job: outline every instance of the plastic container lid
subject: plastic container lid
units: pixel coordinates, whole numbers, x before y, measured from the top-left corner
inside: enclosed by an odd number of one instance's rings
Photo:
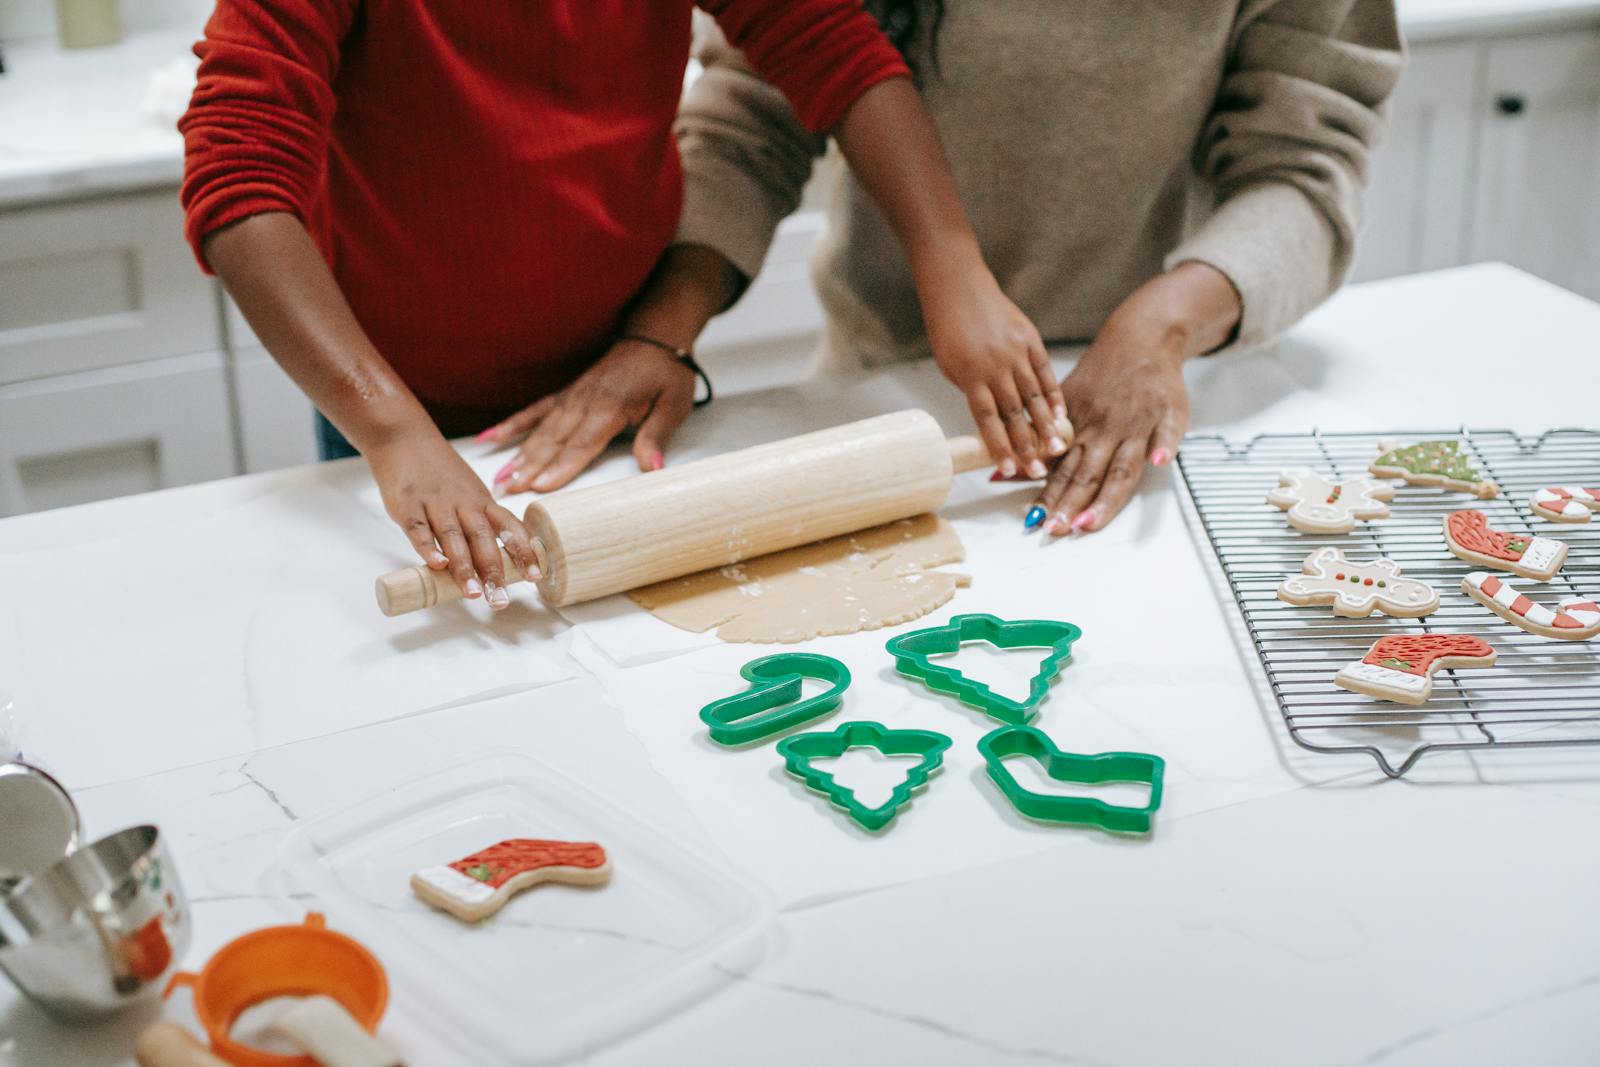
[[[743,969],[763,953],[774,908],[760,887],[685,841],[614,805],[546,764],[515,752],[496,752],[395,787],[347,808],[306,821],[287,836],[280,851],[281,869],[292,888],[316,894],[334,923],[362,940],[388,969],[396,999],[391,1013],[416,1018],[466,1055],[493,1056],[492,1062],[538,1063],[561,1059],[621,1038],[727,981],[719,967]],[[513,836],[596,842],[606,848],[614,871],[609,884],[594,889],[548,884],[529,889],[479,924],[467,925],[414,897],[408,879],[418,869],[458,859]]]

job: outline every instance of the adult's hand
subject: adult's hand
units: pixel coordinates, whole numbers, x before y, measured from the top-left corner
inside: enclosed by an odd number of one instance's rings
[[[1124,508],[1147,465],[1164,466],[1174,457],[1189,422],[1189,401],[1181,370],[1184,360],[1226,342],[1243,311],[1237,291],[1223,273],[1207,264],[1189,261],[1141,286],[1115,310],[1062,385],[1068,412],[1077,433],[1073,446],[1054,468],[1034,505],[1046,512],[1045,531],[1054,536],[1102,529]]]

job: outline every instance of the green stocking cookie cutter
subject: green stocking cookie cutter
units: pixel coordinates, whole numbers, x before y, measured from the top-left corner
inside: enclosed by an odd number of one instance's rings
[[[932,690],[953,695],[961,702],[976,708],[1002,723],[1022,725],[1034,718],[1036,708],[1070,656],[1071,645],[1083,634],[1080,628],[1070,623],[1051,620],[1004,620],[990,614],[965,614],[953,616],[945,625],[911,631],[890,639],[886,645],[900,674],[919,681]],[[1049,649],[1030,685],[1029,697],[1021,703],[993,692],[987,685],[969,680],[956,668],[931,662],[930,656],[958,651],[964,641],[982,640],[1001,648],[1043,647]]]
[[[1164,762],[1160,757],[1143,753],[1117,752],[1084,755],[1062,752],[1044,732],[1029,726],[1005,726],[979,739],[978,750],[985,762],[988,775],[1016,810],[1029,818],[1046,822],[1091,824],[1105,830],[1126,833],[1145,833],[1150,829],[1154,812],[1160,807],[1163,789]],[[1144,783],[1150,787],[1149,802],[1139,808],[1107,804],[1098,798],[1035,793],[1021,786],[1004,765],[1004,758],[1021,755],[1036,760],[1053,780],[1086,784],[1113,782]]]
[[[796,735],[779,742],[777,748],[788,772],[802,780],[809,789],[821,794],[858,824],[869,831],[878,831],[887,826],[912,799],[914,792],[926,786],[930,778],[942,765],[944,752],[953,744],[948,736],[933,731],[906,729],[889,730],[877,722],[855,721],[842,724],[830,733],[815,732]],[[813,766],[812,760],[841,757],[848,748],[865,746],[874,748],[886,755],[918,755],[920,759],[882,805],[870,808],[860,803],[852,790],[839,784],[832,775]]]
[[[788,728],[815,720],[838,708],[851,681],[850,670],[840,661],[828,656],[810,653],[789,652],[766,656],[746,663],[739,673],[752,684],[749,690],[705,704],[699,716],[708,726],[712,740],[724,746],[735,746],[766,738]],[[813,697],[801,699],[803,677],[829,683],[830,689]]]

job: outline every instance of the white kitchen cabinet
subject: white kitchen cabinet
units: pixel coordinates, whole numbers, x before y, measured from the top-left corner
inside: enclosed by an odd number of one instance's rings
[[[1369,280],[1461,264],[1466,250],[1465,224],[1471,201],[1479,46],[1476,42],[1452,42],[1415,48],[1390,105],[1387,130],[1373,158],[1364,224],[1351,280]]]
[[[174,189],[159,192],[18,208],[0,212],[0,385],[180,355],[221,350],[222,344],[214,287],[201,275],[182,236],[182,216]]]
[[[263,347],[253,345],[233,351],[233,370],[243,468],[249,473],[300,465],[317,461],[317,455],[312,404]]]
[[[1482,136],[1478,159],[1478,184],[1470,248],[1470,258],[1504,260],[1595,299],[1600,299],[1600,31],[1494,41],[1486,46]]]
[[[0,517],[229,476],[236,471],[224,359],[217,351],[59,376],[0,387]]]

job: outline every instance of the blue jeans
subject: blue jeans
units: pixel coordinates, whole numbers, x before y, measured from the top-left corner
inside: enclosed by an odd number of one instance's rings
[[[343,459],[358,456],[359,452],[324,415],[316,411],[315,416],[315,429],[319,459],[325,461]]]

